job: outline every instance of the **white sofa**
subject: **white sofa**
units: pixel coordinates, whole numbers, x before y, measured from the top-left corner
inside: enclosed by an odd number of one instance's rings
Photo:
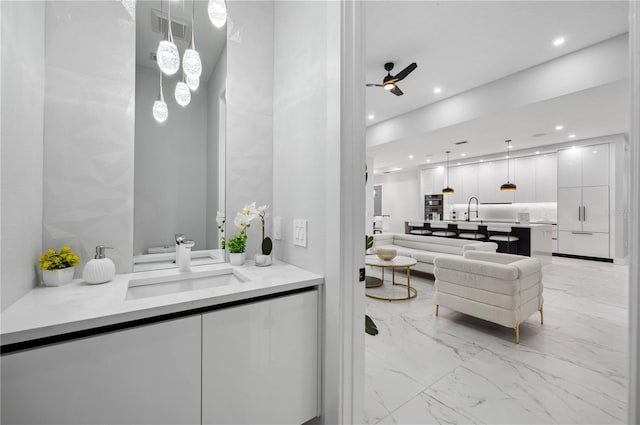
[[[389,248],[397,250],[397,255],[409,257],[416,259],[418,263],[411,269],[423,272],[433,274],[434,266],[434,260],[437,258],[461,258],[464,252],[473,250],[495,252],[497,248],[497,244],[492,242],[480,242],[468,240],[440,237],[390,233],[374,234],[374,240],[373,253],[379,248]]]
[[[536,258],[491,252],[466,251],[462,258],[440,257],[435,260],[435,291],[436,314],[438,316],[439,306],[444,306],[460,312],[515,329],[516,343],[519,343],[519,325],[538,310],[543,324],[543,292],[541,262]]]

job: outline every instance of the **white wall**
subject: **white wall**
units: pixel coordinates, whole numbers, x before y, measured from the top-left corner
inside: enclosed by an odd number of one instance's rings
[[[273,159],[274,215],[282,217],[282,240],[276,242],[275,251],[278,258],[325,276],[323,291],[324,310],[323,399],[323,423],[361,423],[362,415],[364,332],[364,285],[357,283],[357,269],[364,266],[365,203],[364,102],[364,73],[361,67],[364,62],[360,32],[363,28],[358,2],[336,2],[314,1],[302,2],[280,1],[275,3],[274,66],[274,151]],[[307,248],[293,245],[292,219],[305,219],[309,222]]]
[[[38,283],[37,265],[42,249],[43,169],[43,126],[45,65],[44,61],[45,35],[45,2],[2,2],[0,4],[1,24],[1,136],[1,179],[1,208],[0,219],[1,251],[0,281],[2,310],[26,293]]]
[[[221,110],[221,98],[225,95],[227,71],[227,52],[225,48],[220,55],[208,83],[208,94],[207,99],[209,114],[207,125],[207,136],[208,140],[207,149],[207,192],[206,197],[207,201],[206,210],[206,243],[208,248],[219,248],[219,233],[217,228],[216,215],[218,210],[224,211],[224,191],[225,183],[220,177],[224,175],[224,146],[226,142],[226,122],[221,121],[221,111],[225,117],[226,112]],[[223,156],[220,157],[221,147]]]
[[[136,72],[135,169],[134,250],[134,255],[148,253],[147,248],[175,244],[175,233],[182,233],[196,243],[193,249],[206,249],[207,230],[215,235],[216,228],[207,228],[207,203],[208,187],[206,177],[208,170],[207,158],[208,146],[208,125],[216,125],[208,108],[208,84],[202,82],[198,90],[192,93],[190,104],[184,107],[177,104],[174,94],[175,85],[179,80],[179,76],[163,77],[163,90],[169,113],[168,119],[163,123],[158,123],[152,116],[152,105],[158,96],[159,84],[159,70],[138,66]],[[209,165],[217,171],[217,160]]]
[[[630,256],[629,317],[630,359],[629,376],[628,423],[633,424],[640,423],[640,337],[640,292],[639,288],[640,280],[640,117],[640,2],[634,1],[629,1],[630,25],[630,47],[629,51],[630,59],[630,109],[631,125],[629,142],[630,146],[630,171],[631,175],[630,184]]]
[[[274,82],[273,63],[274,59],[273,46],[273,1],[236,1],[228,3],[229,23],[227,27],[227,130],[226,157],[226,234],[227,240],[240,230],[233,225],[233,218],[244,205],[255,201],[257,205],[272,204],[273,190],[273,98]],[[247,254],[250,258],[260,250],[261,242],[260,225],[257,219],[248,231]],[[270,220],[267,220],[267,234],[271,234],[270,229]]]
[[[115,262],[117,273],[128,272],[132,269],[133,229],[135,75],[135,20],[120,2],[110,1],[78,2],[74,1],[46,2],[46,62],[44,138],[44,247],[57,249],[68,244],[81,257],[82,263],[76,272],[79,276],[83,263],[93,257],[96,245],[103,244],[116,248],[108,253]],[[17,38],[24,37],[23,30],[17,30]]]
[[[390,227],[388,232],[397,233],[405,233],[405,221],[422,220],[424,215],[423,208],[423,197],[420,191],[420,170],[411,170],[411,171],[386,174],[376,175],[374,179],[374,184],[380,184],[383,186],[382,191],[382,215],[390,215]]]

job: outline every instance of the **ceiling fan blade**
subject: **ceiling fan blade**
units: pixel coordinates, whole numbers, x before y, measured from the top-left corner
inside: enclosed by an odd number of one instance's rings
[[[390,90],[390,92],[397,96],[399,96],[403,95],[403,91],[396,85],[393,89]]]
[[[398,81],[402,80],[407,76],[414,70],[417,68],[417,64],[414,62],[409,65],[401,71],[394,77],[396,81]]]
[[[365,85],[368,87],[382,87],[384,86],[380,84],[368,83]]]

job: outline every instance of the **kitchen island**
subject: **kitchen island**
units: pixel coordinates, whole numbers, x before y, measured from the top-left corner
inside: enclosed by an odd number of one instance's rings
[[[552,236],[555,223],[549,222],[519,223],[521,222],[502,220],[473,220],[469,221],[473,223],[478,223],[479,233],[487,234],[487,226],[494,223],[511,224],[512,228],[511,234],[519,238],[517,246],[517,255],[530,256],[540,259],[542,265],[551,263],[552,253]],[[405,221],[405,234],[425,234],[432,229],[430,225],[431,221]],[[458,235],[458,224],[468,222],[463,220],[445,220],[448,225],[448,230]],[[500,246],[497,252],[505,252]]]

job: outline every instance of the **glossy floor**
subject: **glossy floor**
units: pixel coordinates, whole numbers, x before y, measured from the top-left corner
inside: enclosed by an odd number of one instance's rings
[[[628,267],[604,263],[553,257],[553,263],[543,269],[545,323],[541,326],[538,313],[521,325],[521,344],[515,345],[513,330],[441,307],[439,317],[434,316],[433,282],[424,276],[412,276],[411,283],[418,291],[418,297],[410,301],[388,302],[367,298],[366,311],[375,321],[380,333],[376,336],[366,336],[365,381],[365,422],[371,424],[482,423],[499,424],[596,424],[625,423],[627,419],[628,335]],[[406,276],[396,274],[398,282]],[[378,276],[379,269],[368,272]]]

